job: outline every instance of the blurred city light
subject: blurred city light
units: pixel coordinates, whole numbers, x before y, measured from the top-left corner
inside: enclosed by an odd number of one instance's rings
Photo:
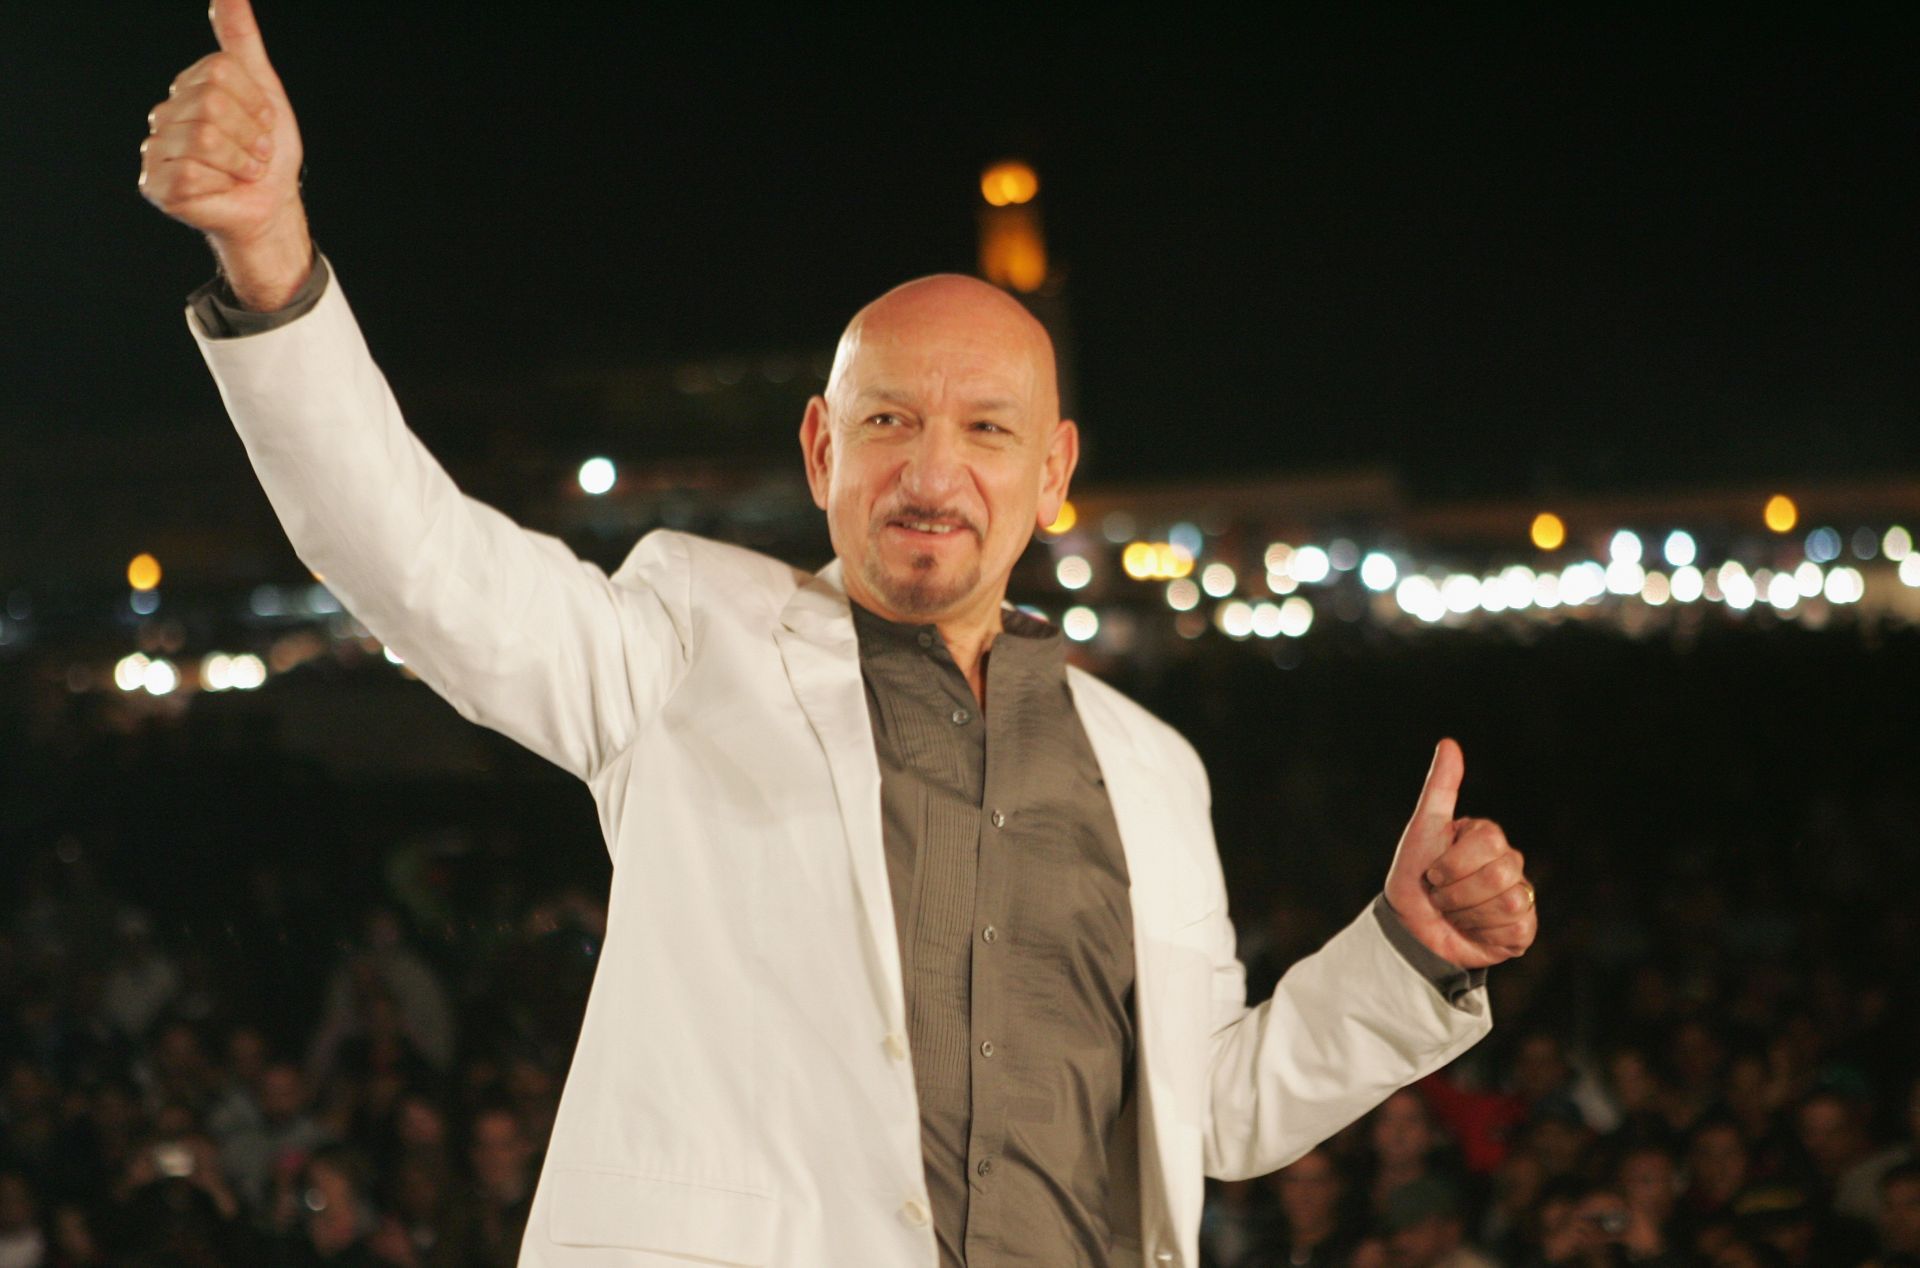
[[[1172,581],[1167,586],[1166,599],[1169,606],[1176,611],[1182,612],[1190,611],[1198,605],[1201,595],[1198,585],[1190,579],[1183,578]]]
[[[1636,560],[1616,559],[1604,571],[1604,588],[1609,593],[1625,596],[1640,593],[1644,584],[1645,570]]]
[[[1056,567],[1056,578],[1062,587],[1069,590],[1078,590],[1088,585],[1092,579],[1093,571],[1090,561],[1081,555],[1071,554],[1061,558]]]
[[[1253,611],[1251,605],[1242,600],[1233,600],[1219,606],[1216,612],[1216,623],[1219,629],[1230,637],[1240,639],[1247,637],[1253,630]]]
[[[216,652],[208,655],[201,661],[200,676],[200,685],[203,690],[215,692],[227,691],[233,685],[231,669],[233,659],[225,653]]]
[[[1901,560],[1898,572],[1900,580],[1905,584],[1912,587],[1920,587],[1920,552],[1912,552],[1905,555]]]
[[[1016,206],[1029,202],[1037,195],[1039,184],[1036,172],[1026,163],[1016,160],[1005,160],[991,165],[983,171],[981,178],[981,193],[987,203],[996,207]]]
[[[1215,562],[1202,570],[1200,584],[1203,591],[1210,597],[1221,598],[1231,594],[1235,587],[1237,579],[1233,569],[1225,563]]]
[[[135,613],[145,616],[154,613],[160,607],[160,598],[157,590],[134,590],[129,596],[129,605]]]
[[[1791,498],[1783,494],[1777,494],[1770,498],[1764,507],[1763,516],[1766,526],[1775,533],[1783,534],[1792,530],[1798,522],[1799,514],[1797,506]]]
[[[1327,549],[1327,553],[1330,564],[1334,571],[1341,572],[1350,571],[1358,565],[1360,553],[1355,543],[1345,538],[1339,538],[1330,543]]]
[[[577,476],[579,487],[586,493],[593,496],[603,495],[612,489],[616,482],[617,474],[614,462],[604,457],[594,457],[585,461],[579,469]]]
[[[1822,569],[1814,562],[1808,560],[1803,562],[1794,570],[1793,579],[1800,597],[1811,598],[1822,593],[1825,579]]]
[[[1640,593],[1642,600],[1651,606],[1660,606],[1667,603],[1672,594],[1671,583],[1665,575],[1657,571],[1651,571],[1646,574]]]
[[[1819,527],[1808,535],[1804,548],[1807,559],[1816,564],[1825,564],[1839,557],[1842,545],[1839,533],[1831,527]]]
[[[1864,579],[1861,573],[1854,568],[1843,566],[1832,569],[1825,578],[1823,592],[1826,599],[1835,605],[1845,605],[1857,602],[1864,597]]]
[[[382,646],[383,658],[393,665],[399,666],[405,664],[404,658],[389,646]]]
[[[1287,571],[1296,580],[1303,583],[1317,583],[1326,579],[1331,569],[1331,561],[1327,552],[1318,546],[1308,545],[1296,550]]]
[[[1750,608],[1758,597],[1757,588],[1742,565],[1735,561],[1728,561],[1714,574],[1727,606],[1736,610],[1744,610]]]
[[[1198,558],[1204,547],[1204,535],[1198,526],[1190,522],[1183,521],[1173,525],[1168,534],[1167,542],[1191,557]]]
[[[1398,567],[1392,557],[1377,551],[1367,554],[1360,564],[1360,575],[1363,585],[1373,592],[1384,592],[1393,588],[1398,576]]]
[[[1555,609],[1562,603],[1560,574],[1550,571],[1537,574],[1534,584],[1533,602],[1536,607],[1546,610]]]
[[[1271,602],[1263,602],[1253,605],[1253,633],[1260,638],[1273,638],[1279,634],[1281,626],[1281,610],[1279,605]]]
[[[1912,540],[1909,531],[1904,527],[1896,525],[1888,529],[1882,541],[1882,552],[1888,560],[1896,562],[1904,561],[1912,552]]]
[[[1447,576],[1441,585],[1440,592],[1442,601],[1447,610],[1456,614],[1464,614],[1473,610],[1479,605],[1481,584],[1479,578],[1470,574],[1459,573]]]
[[[1663,550],[1664,557],[1669,565],[1678,568],[1694,564],[1697,558],[1697,546],[1693,537],[1684,530],[1673,530],[1666,538]]]
[[[1289,574],[1294,553],[1294,549],[1289,543],[1276,542],[1269,545],[1264,554],[1264,562],[1268,573]]]
[[[1098,616],[1093,609],[1083,606],[1075,606],[1068,609],[1063,615],[1061,625],[1067,637],[1077,642],[1085,642],[1093,638],[1098,631],[1100,622]]]
[[[1639,564],[1642,559],[1644,551],[1642,542],[1638,535],[1629,530],[1622,529],[1616,532],[1609,541],[1609,559],[1615,563]]]
[[[1074,527],[1078,519],[1078,513],[1071,500],[1065,500],[1061,505],[1054,519],[1044,530],[1048,534],[1057,535],[1066,533]]]
[[[1438,621],[1444,617],[1447,607],[1439,587],[1428,577],[1417,573],[1401,580],[1395,590],[1395,602],[1406,613],[1429,623]]]
[[[1106,515],[1102,521],[1102,536],[1110,543],[1118,545],[1131,539],[1136,531],[1136,523],[1133,516],[1123,511],[1115,511]]]
[[[114,680],[117,687],[124,692],[131,692],[140,689],[144,683],[149,660],[144,654],[136,652],[120,659],[115,665]]]
[[[1691,603],[1701,598],[1704,591],[1704,580],[1699,568],[1690,565],[1677,568],[1670,581],[1671,596],[1677,601],[1683,603]]]
[[[1549,512],[1543,512],[1535,516],[1530,528],[1530,538],[1534,546],[1543,551],[1556,551],[1566,542],[1566,526],[1559,516]]]
[[[1778,573],[1769,578],[1765,595],[1767,602],[1777,609],[1784,612],[1794,607],[1801,598],[1800,590],[1792,574]]]
[[[1279,622],[1279,633],[1290,638],[1298,638],[1307,633],[1313,623],[1314,613],[1311,603],[1305,597],[1293,596],[1280,605]]]
[[[144,552],[137,555],[129,562],[126,572],[127,582],[134,591],[150,591],[159,585],[162,575],[161,567],[155,556]]]
[[[143,673],[142,686],[150,695],[159,696],[170,694],[179,685],[179,674],[174,665],[166,659],[155,659],[148,662]]]
[[[233,688],[239,690],[253,690],[263,685],[267,677],[267,667],[259,656],[249,653],[232,656],[229,668],[229,677]]]

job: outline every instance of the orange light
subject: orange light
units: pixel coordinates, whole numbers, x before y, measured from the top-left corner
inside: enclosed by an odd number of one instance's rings
[[[1767,527],[1773,532],[1783,534],[1792,530],[1798,521],[1799,517],[1797,507],[1791,498],[1783,494],[1778,494],[1769,499],[1764,508],[1764,519]]]
[[[156,558],[152,554],[143,552],[132,559],[128,565],[126,574],[129,585],[136,591],[150,591],[157,587],[162,577],[162,569]]]
[[[1123,567],[1128,576],[1137,580],[1148,579],[1156,574],[1156,557],[1154,544],[1142,541],[1136,541],[1129,544],[1124,550],[1122,559]]]
[[[1044,530],[1047,534],[1060,535],[1072,529],[1077,521],[1077,512],[1071,501],[1063,501],[1054,519]]]
[[[1006,160],[990,165],[981,175],[981,193],[986,202],[995,207],[1015,206],[1029,202],[1036,196],[1038,189],[1037,175],[1030,166],[1017,160]]]
[[[1535,547],[1544,551],[1555,551],[1565,544],[1566,537],[1566,527],[1561,518],[1551,512],[1542,512],[1535,517],[1530,527],[1530,537]]]

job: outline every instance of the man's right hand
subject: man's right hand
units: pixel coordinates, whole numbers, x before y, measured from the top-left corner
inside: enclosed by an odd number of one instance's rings
[[[292,108],[268,57],[249,0],[214,0],[209,14],[220,49],[188,67],[171,83],[168,97],[149,114],[150,133],[141,146],[140,188],[143,196],[166,214],[205,233],[236,296],[249,310],[270,311],[283,307],[309,277],[312,249],[299,184],[304,151]]]

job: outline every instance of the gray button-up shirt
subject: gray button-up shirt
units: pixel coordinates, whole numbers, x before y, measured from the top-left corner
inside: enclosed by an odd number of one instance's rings
[[[1067,686],[1063,639],[1057,627],[1010,610],[984,659],[984,711],[935,627],[892,622],[852,605],[882,781],[883,835],[905,986],[909,1036],[922,1119],[923,1158],[942,1268],[1103,1266],[1109,1263],[1108,1146],[1133,1080],[1133,941],[1127,863],[1099,768]]]

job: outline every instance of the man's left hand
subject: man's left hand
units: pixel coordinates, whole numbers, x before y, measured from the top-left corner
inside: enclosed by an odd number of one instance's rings
[[[1454,814],[1465,762],[1458,743],[1442,739],[1412,817],[1398,845],[1385,888],[1386,900],[1411,933],[1424,945],[1449,962],[1469,969],[1486,967],[1522,955],[1533,943],[1538,925],[1533,886],[1525,879],[1523,855],[1509,844],[1499,825],[1484,819],[1455,819]]]

